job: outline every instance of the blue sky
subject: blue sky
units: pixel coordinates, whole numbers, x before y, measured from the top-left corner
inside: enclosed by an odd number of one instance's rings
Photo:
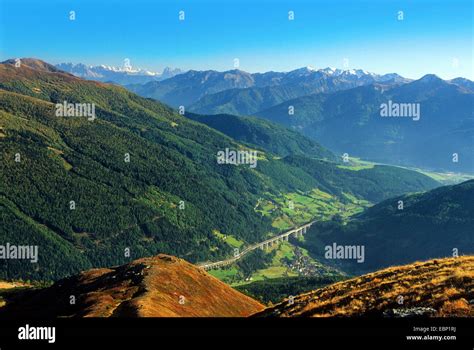
[[[318,68],[330,67],[344,68],[345,58],[349,68],[359,68],[378,73],[396,72],[409,78],[418,78],[427,73],[434,73],[445,79],[461,76],[473,79],[473,6],[471,0],[409,0],[405,1],[377,0],[352,1],[344,0],[311,1],[245,0],[146,0],[121,1],[117,0],[0,0],[0,59],[19,57],[36,57],[52,63],[68,62],[92,64],[122,65],[125,58],[130,59],[132,66],[160,72],[166,66],[202,70],[206,69],[225,70],[234,69],[234,57],[239,59],[240,69],[251,72],[286,71],[309,65]],[[185,21],[179,21],[178,14],[180,10],[185,10]],[[288,21],[288,11],[295,11],[294,21]],[[70,10],[76,11],[76,20],[69,20]],[[397,18],[398,11],[404,11],[404,18],[401,22]]]

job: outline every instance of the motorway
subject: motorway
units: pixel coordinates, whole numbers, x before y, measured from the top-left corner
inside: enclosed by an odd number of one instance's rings
[[[215,262],[209,262],[198,264],[198,266],[206,270],[210,270],[230,265],[234,263],[243,257],[247,254],[256,249],[267,249],[273,245],[281,241],[288,241],[290,235],[294,235],[295,238],[302,235],[306,233],[307,229],[316,221],[313,221],[308,223],[292,229],[285,232],[279,235],[258,243],[252,245],[237,253],[232,257],[227,259]]]

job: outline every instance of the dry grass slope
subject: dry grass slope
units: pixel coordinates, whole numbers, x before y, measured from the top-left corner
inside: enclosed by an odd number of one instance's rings
[[[422,262],[417,262],[409,265],[392,267],[335,284],[307,293],[297,296],[293,301],[285,300],[281,303],[256,314],[255,316],[306,317],[316,317],[381,316],[389,310],[407,310],[415,308],[430,308],[435,310],[430,316],[439,317],[474,317],[474,256],[462,256],[464,257],[439,259]]]
[[[247,316],[263,309],[263,305],[233,289],[199,268],[181,259],[166,255],[160,255],[150,258],[143,258],[122,266],[105,269],[93,269],[67,279],[60,280],[51,287],[38,290],[26,290],[12,295],[6,306],[0,309],[0,317],[14,318],[29,317],[47,318],[56,317],[232,317]],[[76,297],[76,303],[71,306],[70,301],[71,294]]]

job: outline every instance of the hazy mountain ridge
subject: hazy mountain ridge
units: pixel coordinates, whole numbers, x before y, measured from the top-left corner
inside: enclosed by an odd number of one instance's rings
[[[167,67],[160,73],[139,69],[135,69],[131,67],[116,67],[104,65],[94,66],[87,65],[80,63],[76,64],[70,63],[61,63],[54,66],[58,69],[69,73],[81,78],[91,80],[95,80],[103,82],[111,82],[122,85],[135,84],[143,84],[152,81],[157,81],[167,79],[182,73],[181,69]]]
[[[159,82],[153,82],[142,85],[127,86],[130,90],[143,96],[157,99],[174,107],[183,106],[194,112],[204,114],[217,114],[221,113],[238,114],[251,114],[289,99],[318,92],[331,92],[376,82],[387,84],[393,84],[409,81],[395,74],[378,75],[360,70],[336,70],[324,69],[316,70],[309,67],[305,67],[288,72],[271,72],[251,74],[237,69],[223,72],[212,71],[189,71],[178,76]]]
[[[444,81],[433,75],[428,75],[418,80],[388,89],[373,85],[364,86],[329,94],[315,94],[287,101],[256,114],[261,117],[295,129],[316,140],[333,151],[383,163],[406,165],[457,172],[474,172],[474,94],[463,87]],[[385,117],[381,115],[381,107],[391,105],[404,104],[413,109],[413,114],[418,107],[418,116]],[[458,153],[458,162],[453,162],[453,153]],[[288,111],[290,107],[294,109],[294,114],[289,115]]]

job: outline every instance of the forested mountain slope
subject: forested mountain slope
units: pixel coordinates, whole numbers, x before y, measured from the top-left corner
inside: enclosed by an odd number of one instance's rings
[[[353,217],[348,223],[330,222],[313,225],[306,236],[305,246],[316,256],[320,257],[321,261],[339,266],[343,270],[353,273],[358,273],[376,270],[387,266],[412,262],[418,259],[426,259],[469,254],[474,254],[474,179],[457,185],[440,187],[427,192],[396,197],[382,202]],[[328,259],[325,255],[327,246],[331,246],[335,243],[340,246],[364,246],[365,257],[363,262],[358,262],[354,259]]]
[[[333,161],[338,161],[338,157],[331,152],[314,141],[299,133],[263,119],[245,116],[238,116],[226,114],[220,115],[202,115],[190,113],[186,113],[186,116],[191,119],[207,125],[231,137],[237,141],[253,145],[258,146],[275,154],[280,156],[297,155],[301,155],[312,158],[325,159]]]
[[[217,164],[216,153],[225,149],[250,150],[231,138],[202,124],[181,116],[162,104],[137,96],[121,87],[77,78],[38,60],[22,60],[21,68],[9,63],[0,64],[0,130],[1,160],[0,209],[2,242],[20,245],[38,245],[40,264],[16,260],[1,260],[1,278],[54,279],[91,267],[110,266],[128,262],[136,258],[164,253],[173,254],[193,262],[218,259],[232,254],[232,248],[213,234],[214,230],[237,237],[246,242],[261,240],[272,230],[270,219],[255,211],[255,206],[259,199],[270,195],[278,196],[291,191],[307,191],[321,186],[334,195],[346,192],[373,202],[410,191],[420,191],[435,187],[438,183],[423,175],[403,170],[404,182],[392,181],[401,170],[388,167],[385,172],[369,171],[361,178],[358,172],[338,168],[336,164],[320,161],[312,167],[326,174],[323,180],[315,172],[285,158],[274,157],[271,152],[258,152],[258,166]],[[95,104],[95,117],[57,116],[56,104],[66,103]],[[369,191],[356,182],[339,180],[341,173],[348,178],[377,185]]]

